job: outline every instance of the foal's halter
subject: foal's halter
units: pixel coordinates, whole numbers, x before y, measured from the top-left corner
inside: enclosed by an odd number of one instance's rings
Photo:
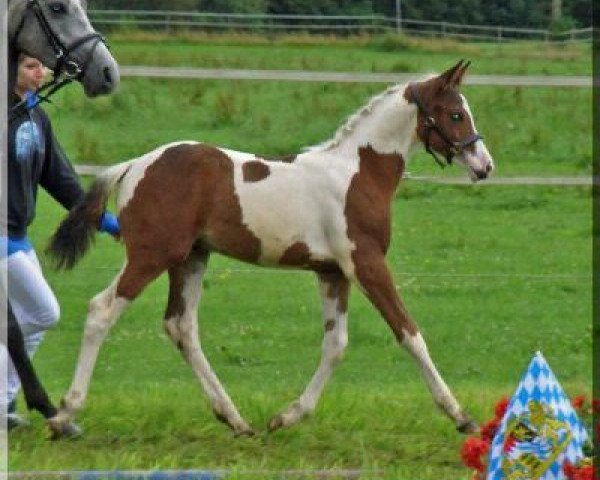
[[[418,93],[416,86],[412,83],[409,87],[413,98],[420,112],[425,118],[425,149],[442,168],[447,164],[451,164],[454,156],[460,154],[469,146],[483,138],[480,134],[474,133],[463,140],[456,142],[451,140],[442,127],[437,124],[434,118],[424,104]],[[431,147],[430,142],[431,131],[436,132],[449,148],[449,152],[446,156],[446,164],[441,160]]]
[[[11,42],[15,43],[24,26],[25,20],[30,12],[34,15],[44,33],[49,44],[53,50],[56,60],[56,64],[53,70],[53,80],[40,88],[36,93],[40,95],[42,91],[48,90],[48,92],[44,97],[40,96],[41,99],[46,100],[51,95],[64,86],[74,80],[79,80],[85,72],[91,60],[97,45],[101,42],[107,46],[105,38],[101,34],[94,32],[83,36],[66,47],[60,38],[53,30],[48,21],[38,0],[27,0],[27,4],[19,25]],[[84,59],[83,63],[72,57],[70,57],[73,52],[88,42],[93,42],[89,55]]]

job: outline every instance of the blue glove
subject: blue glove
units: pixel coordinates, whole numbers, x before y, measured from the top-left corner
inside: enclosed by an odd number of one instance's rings
[[[116,216],[106,210],[101,216],[99,229],[101,232],[105,232],[110,234],[115,237],[120,235],[120,228],[118,220]]]

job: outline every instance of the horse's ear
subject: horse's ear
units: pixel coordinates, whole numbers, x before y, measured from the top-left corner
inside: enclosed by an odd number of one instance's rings
[[[440,76],[441,83],[442,89],[451,88],[458,88],[462,81],[464,75],[471,62],[469,61],[465,62],[462,58],[458,63],[442,74]]]

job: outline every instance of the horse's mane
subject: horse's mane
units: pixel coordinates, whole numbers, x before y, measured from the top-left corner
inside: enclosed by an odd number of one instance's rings
[[[392,85],[382,92],[371,97],[369,101],[361,108],[347,119],[337,130],[332,138],[316,145],[310,146],[305,149],[306,152],[321,151],[326,151],[339,146],[342,140],[349,136],[353,132],[360,120],[369,115],[373,112],[374,108],[391,95],[403,91],[407,88],[408,83]],[[426,75],[422,80],[426,80],[435,76],[434,74]]]
[[[387,88],[386,90],[371,97],[369,101],[361,108],[350,116],[337,130],[332,138],[314,146],[307,147],[305,151],[325,151],[337,147],[341,142],[345,138],[352,133],[362,118],[371,114],[374,108],[390,95],[404,90],[407,84],[397,84]]]

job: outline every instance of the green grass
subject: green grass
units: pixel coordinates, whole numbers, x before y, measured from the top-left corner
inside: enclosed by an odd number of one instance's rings
[[[327,37],[295,35],[271,38],[243,35],[208,36],[182,33],[178,36],[142,33],[128,34],[110,36],[115,57],[125,66],[130,64],[189,66],[211,68],[286,69],[376,72],[417,72],[440,71],[447,68],[459,58],[467,58],[473,61],[477,73],[581,75],[591,75],[592,67],[591,44],[565,44],[561,45],[539,42],[521,42],[504,44],[490,43],[468,43],[451,40],[409,38],[395,35],[352,37],[345,39]],[[146,48],[149,42],[153,44],[151,49]]]
[[[360,293],[353,289],[350,305],[350,344],[345,359],[335,373],[314,416],[296,427],[272,434],[264,433],[267,420],[301,393],[318,361],[322,331],[316,283],[311,274],[260,269],[215,256],[211,262],[199,315],[204,350],[243,415],[260,431],[255,438],[233,439],[230,432],[213,418],[208,403],[188,368],[162,332],[161,319],[166,297],[165,278],[158,279],[125,313],[104,344],[91,385],[89,400],[79,418],[87,433],[81,440],[60,445],[43,441],[41,419],[34,416],[34,428],[10,435],[10,470],[69,469],[228,468],[236,471],[289,469],[354,468],[386,472],[379,478],[414,479],[468,479],[457,454],[462,438],[433,405],[415,365],[398,346],[386,325]],[[497,397],[511,394],[533,353],[541,349],[569,394],[591,391],[591,193],[589,188],[438,186],[405,181],[395,202],[394,238],[388,261],[406,304],[419,323],[440,371],[468,411],[481,421],[490,417]],[[55,399],[68,387],[76,359],[88,299],[107,285],[120,267],[123,250],[110,239],[100,235],[96,247],[72,273],[46,272],[62,306],[62,323],[49,333],[36,358],[36,366]],[[62,212],[44,196],[32,236],[40,251]]]
[[[397,344],[384,321],[355,288],[350,299],[349,348],[325,392],[314,416],[288,430],[265,434],[266,421],[300,394],[318,362],[322,332],[316,282],[311,274],[260,269],[215,256],[211,260],[200,311],[202,343],[209,360],[243,414],[259,431],[257,437],[233,439],[231,433],[214,419],[207,401],[190,370],[161,330],[167,291],[164,277],[152,284],[114,326],[99,356],[86,406],[79,418],[87,434],[79,441],[56,444],[43,440],[43,420],[32,414],[33,428],[10,434],[10,470],[224,468],[237,472],[297,469],[360,468],[368,472],[361,478],[468,480],[470,476],[457,457],[463,439],[434,407],[415,365]],[[423,331],[435,363],[467,411],[482,422],[492,416],[492,406],[501,395],[510,395],[534,352],[541,349],[569,395],[591,392],[592,245],[591,190],[583,187],[445,186],[406,181],[401,185],[394,207],[393,244],[387,257],[400,293]],[[330,137],[342,121],[384,86],[266,82],[124,79],[117,95],[88,101],[75,86],[62,91],[48,108],[60,140],[76,163],[113,164],[173,140],[194,139],[261,154],[287,154]],[[473,73],[591,74],[589,45],[496,45],[437,42],[390,37],[337,40],[300,36],[270,39],[254,37],[151,37],[140,35],[113,38],[113,50],[120,63],[208,67],[419,72],[444,69],[464,56],[474,61]],[[464,87],[481,131],[502,175],[590,175],[592,92],[588,89],[482,87]],[[99,236],[95,248],[72,273],[55,273],[41,260],[62,307],[62,321],[47,337],[34,361],[54,400],[67,390],[74,369],[89,298],[105,287],[121,268],[123,249],[105,236]],[[40,253],[64,212],[43,194],[31,235]],[[465,175],[458,167],[439,171],[432,160],[422,152],[408,165],[412,174]]]
[[[343,121],[385,87],[378,85],[356,85],[234,81],[200,81],[124,79],[119,93],[92,101],[83,99],[80,92],[74,88],[64,91],[47,110],[55,121],[57,134],[76,163],[113,164],[141,154],[167,142],[183,140],[197,140],[259,154],[273,155],[294,153],[306,146],[318,143],[331,137]],[[464,87],[478,126],[496,162],[499,175],[591,175],[592,155],[592,91],[587,89],[560,88],[482,87]],[[408,166],[413,174],[440,174],[439,169],[429,156],[421,152]],[[451,175],[457,169],[448,169],[444,174]]]

